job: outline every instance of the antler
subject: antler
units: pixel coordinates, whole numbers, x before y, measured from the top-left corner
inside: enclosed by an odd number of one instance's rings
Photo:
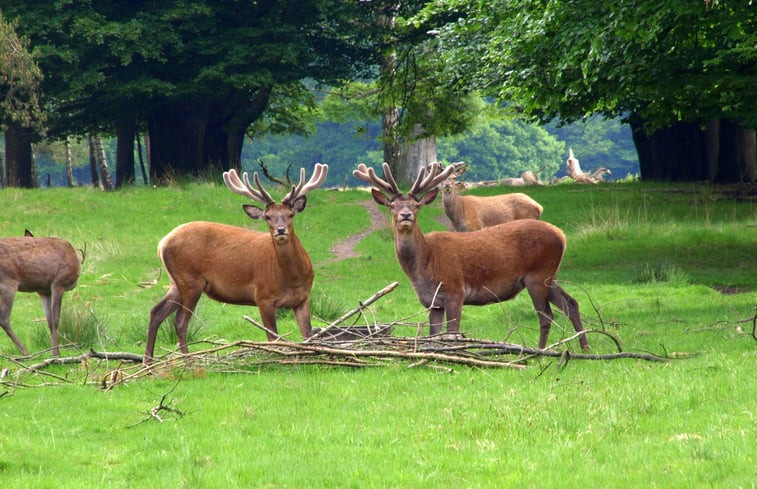
[[[266,206],[274,202],[273,198],[263,188],[260,182],[257,172],[254,172],[253,177],[255,183],[258,188],[256,189],[250,184],[248,175],[245,171],[242,176],[244,181],[240,180],[235,168],[223,173],[223,179],[226,185],[231,191],[240,195],[248,197]]]
[[[388,181],[378,177],[373,169],[368,167],[364,164],[360,163],[357,169],[353,171],[353,175],[357,178],[366,182],[371,183],[379,189],[389,194],[393,197],[398,196],[402,194],[399,190],[395,180],[387,163],[383,163],[384,174]]]
[[[314,168],[314,172],[307,184],[304,183],[306,172],[304,168],[301,167],[299,183],[295,186],[293,185],[291,190],[282,200],[283,203],[290,203],[290,204],[300,197],[304,196],[310,191],[321,186],[325,180],[328,173],[328,165],[319,163],[317,163]]]
[[[414,198],[418,198],[420,193],[421,194],[425,193],[437,186],[441,182],[443,181],[456,170],[457,164],[450,165],[441,172],[437,174],[441,165],[437,161],[428,165],[428,173],[426,176],[426,168],[421,168],[415,181],[408,194]]]
[[[428,174],[427,176],[425,167],[420,169],[417,177],[408,194],[408,195],[418,199],[418,194],[424,193],[430,190],[444,180],[456,169],[456,165],[451,165],[437,175],[440,165],[437,161],[429,165]],[[353,175],[357,178],[366,182],[371,183],[379,189],[387,193],[393,198],[402,194],[391,172],[389,164],[384,161],[383,166],[384,175],[387,180],[383,180],[376,175],[374,170],[361,163],[359,164],[357,169],[353,171]]]

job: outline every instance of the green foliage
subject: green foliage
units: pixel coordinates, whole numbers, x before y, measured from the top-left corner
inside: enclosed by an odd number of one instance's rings
[[[524,112],[544,120],[574,121],[595,113],[616,117],[636,113],[650,122],[650,126],[662,127],[679,120],[695,121],[722,118],[738,119],[745,127],[755,127],[755,93],[753,89],[757,52],[757,15],[750,2],[724,1],[702,2],[597,2],[586,0],[570,2],[498,2],[450,0],[432,3],[414,22],[439,31],[441,56],[447,69],[441,74],[450,83],[481,88],[505,100],[515,102]]]
[[[40,87],[43,77],[34,56],[30,51],[28,39],[17,34],[15,26],[5,18],[0,9],[0,127],[4,127],[8,124],[12,124],[22,127],[33,127],[40,130],[44,121],[44,116],[42,112]]]

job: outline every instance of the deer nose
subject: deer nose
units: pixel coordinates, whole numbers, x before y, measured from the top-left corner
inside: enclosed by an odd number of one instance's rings
[[[287,233],[286,227],[282,227],[277,227],[276,230],[276,235],[286,235]]]
[[[402,220],[410,220],[412,215],[411,213],[407,212],[403,213],[400,213],[400,216]]]

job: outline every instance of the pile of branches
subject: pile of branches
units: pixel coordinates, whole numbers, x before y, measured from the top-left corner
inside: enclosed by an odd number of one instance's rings
[[[187,369],[210,372],[243,373],[257,372],[261,367],[273,365],[320,365],[355,368],[377,367],[404,362],[408,368],[427,366],[450,369],[455,367],[524,369],[534,359],[553,359],[563,366],[572,360],[599,360],[632,359],[659,362],[682,357],[623,351],[618,339],[603,330],[587,330],[583,334],[608,336],[616,346],[617,352],[603,354],[575,353],[565,349],[565,345],[575,339],[577,334],[564,339],[542,350],[511,343],[469,338],[462,334],[445,333],[434,336],[392,336],[393,330],[399,323],[344,327],[338,326],[398,286],[396,282],[386,287],[323,329],[315,330],[313,335],[304,342],[289,341],[282,337],[273,342],[244,340],[232,342],[217,342],[207,339],[193,344],[207,347],[188,354],[172,352],[148,365],[143,365],[143,356],[127,352],[97,352],[93,350],[77,356],[49,358],[31,365],[17,359],[12,360],[19,368],[14,372],[7,370],[0,374],[0,386],[17,387],[66,383],[98,384],[105,389],[153,375],[160,375],[179,369]],[[77,365],[84,376],[71,373],[62,375],[46,371],[51,365]],[[264,326],[244,315],[247,321],[268,332]],[[29,382],[31,376],[45,377],[43,382]]]

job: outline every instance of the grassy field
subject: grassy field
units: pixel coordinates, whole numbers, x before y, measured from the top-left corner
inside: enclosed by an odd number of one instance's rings
[[[692,487],[755,488],[757,479],[757,342],[752,334],[757,306],[757,203],[708,186],[622,183],[593,186],[564,185],[527,189],[545,208],[543,219],[562,227],[569,239],[560,277],[563,287],[580,302],[586,327],[612,332],[628,351],[694,355],[663,363],[625,360],[567,363],[537,358],[522,371],[430,366],[411,368],[401,363],[363,370],[298,365],[259,367],[242,374],[179,370],[102,391],[96,381],[115,364],[51,367],[45,376],[25,376],[22,386],[13,383],[18,367],[47,357],[50,339],[37,296],[18,293],[11,318],[15,331],[30,350],[43,352],[18,364],[13,342],[0,334],[0,370],[8,368],[0,390],[0,481],[2,488],[325,487],[436,487]],[[2,189],[1,236],[21,235],[26,227],[38,236],[63,236],[86,254],[79,286],[64,297],[62,355],[73,355],[90,349],[143,353],[149,311],[166,292],[167,278],[155,253],[158,240],[176,225],[196,219],[260,228],[241,211],[243,200],[218,183],[184,183],[165,188],[135,188],[109,193],[84,188],[39,190]],[[297,230],[317,270],[312,299],[315,326],[322,326],[394,280],[401,286],[370,308],[371,318],[385,322],[406,319],[395,334],[412,335],[427,318],[395,259],[391,229],[376,230],[357,245],[358,257],[335,261],[331,248],[339,241],[369,226],[365,191],[316,191],[308,196],[308,208],[295,218]],[[537,345],[538,323],[526,293],[504,304],[464,308],[462,325],[468,336]],[[263,340],[265,335],[242,319],[243,313],[258,319],[257,309],[219,304],[203,298],[192,324],[192,339]],[[440,201],[421,213],[423,230],[442,230]],[[156,354],[165,355],[176,347],[169,321],[160,329]],[[298,341],[301,337],[290,312],[280,318],[279,331]],[[560,314],[549,341],[570,337],[573,327]],[[611,340],[596,334],[589,337],[595,354],[615,351]],[[163,399],[184,416],[164,412],[162,424],[148,415]],[[510,190],[488,187],[474,192],[484,194]]]

